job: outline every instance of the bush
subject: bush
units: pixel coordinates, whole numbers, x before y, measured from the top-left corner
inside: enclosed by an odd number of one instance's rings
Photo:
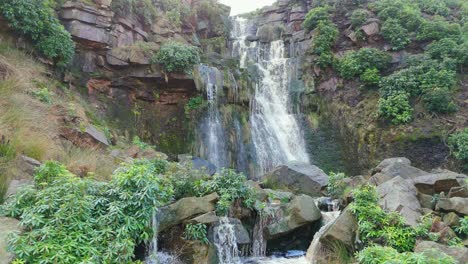
[[[180,43],[174,42],[170,42],[165,44],[164,44],[154,57],[153,61],[163,66],[164,70],[169,73],[174,72],[180,72],[191,73],[194,65],[200,61],[198,48]]]
[[[369,68],[371,69],[366,69],[360,76],[360,80],[365,84],[368,86],[375,86],[379,84],[381,78],[379,70],[375,68]]]
[[[322,6],[311,9],[306,15],[303,23],[303,26],[306,30],[311,31],[315,29],[319,24],[321,22],[329,22],[330,20],[330,15],[329,13],[330,7],[326,6]]]
[[[409,35],[408,30],[401,26],[398,20],[394,19],[388,19],[383,23],[381,31],[383,36],[387,42],[388,41],[392,46],[392,50],[399,50],[405,48],[411,41],[409,37]]]
[[[414,31],[418,30],[423,20],[420,10],[417,5],[416,5],[409,0],[381,0],[376,2],[376,8],[379,16],[384,22],[390,19],[394,19],[394,24],[404,28],[409,31]]]
[[[329,21],[328,22],[322,21],[317,25],[317,31],[316,35],[313,39],[312,47],[312,51],[314,54],[319,56],[316,62],[319,66],[323,67],[327,67],[333,64],[333,58],[332,47],[333,47],[338,35],[338,30],[335,24]]]
[[[453,99],[453,93],[446,88],[434,87],[425,91],[422,97],[427,109],[432,112],[445,113],[451,113],[456,112],[458,108]]]
[[[191,112],[199,109],[205,105],[205,102],[202,96],[197,96],[189,99],[189,100],[185,106],[185,113],[188,114]]]
[[[348,177],[343,173],[336,173],[330,172],[329,177],[329,182],[327,187],[327,191],[328,195],[335,199],[342,198],[348,186],[346,182],[342,181]]]
[[[185,227],[184,235],[184,239],[189,240],[194,240],[199,241],[205,244],[208,244],[209,242],[207,235],[207,227],[205,224],[199,223],[197,224],[187,224]]]
[[[374,48],[363,48],[356,51],[348,52],[343,58],[339,60],[338,66],[338,70],[341,76],[348,79],[358,76],[365,72],[366,70],[371,69],[383,70],[387,68],[391,60],[391,56],[384,52]]]
[[[148,161],[136,161],[132,164],[125,164],[115,172],[112,180],[108,183],[102,183],[86,178],[82,179],[73,175],[62,165],[56,162],[47,162],[40,167],[35,177],[36,188],[28,187],[21,190],[4,204],[1,209],[7,216],[19,218],[24,229],[24,233],[13,235],[9,242],[11,247],[17,258],[29,263],[129,263],[134,257],[134,249],[137,244],[148,241],[152,236],[153,230],[150,222],[157,207],[168,202],[172,195],[172,187],[164,182],[158,173],[156,164]]]
[[[409,102],[409,95],[404,92],[399,93],[395,93],[390,95],[386,97],[380,98],[378,104],[379,111],[379,115],[385,118],[390,120],[393,124],[397,125],[399,124],[408,123],[412,118],[412,114],[413,110]]]
[[[464,128],[464,129],[460,131],[449,136],[448,142],[453,152],[453,154],[457,159],[465,161],[468,161],[468,128]]]
[[[459,38],[461,35],[461,29],[459,24],[454,23],[450,23],[443,18],[438,16],[437,16],[431,21],[425,21],[423,22],[420,30],[416,36],[417,40],[439,40],[445,38]]]
[[[54,10],[45,3],[47,2],[40,0],[36,1],[32,0],[13,0],[11,1],[0,1],[0,9],[3,16],[8,22],[11,28],[18,31],[22,34],[31,39],[35,47],[40,53],[53,61],[57,65],[62,67],[68,64],[72,59],[74,55],[74,43],[70,35],[60,23],[54,14]]]
[[[139,19],[145,24],[150,25],[157,16],[157,12],[155,6],[151,0],[114,0],[111,5],[111,9],[119,16],[123,17],[134,16]]]
[[[365,23],[369,16],[369,11],[368,11],[365,9],[357,9],[355,10],[354,10],[351,16],[351,23],[354,28],[357,28],[363,25],[364,21]]]
[[[357,261],[362,264],[378,264],[395,263],[418,264],[455,264],[456,262],[453,258],[445,254],[445,253],[434,250],[426,251],[422,253],[415,253],[411,252],[399,253],[394,249],[389,247],[385,247],[374,245],[364,249],[356,254]]]
[[[464,217],[460,219],[460,226],[455,228],[455,231],[461,235],[466,236],[468,236],[468,216],[464,216]],[[467,139],[468,141],[468,138]]]
[[[429,14],[434,15],[448,16],[450,13],[450,9],[445,2],[446,1],[436,0],[418,0],[417,2],[419,6],[422,10],[423,11]]]

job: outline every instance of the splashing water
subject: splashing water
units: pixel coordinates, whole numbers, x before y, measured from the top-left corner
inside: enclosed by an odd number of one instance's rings
[[[229,218],[225,217],[221,217],[219,221],[219,225],[214,228],[214,243],[216,247],[219,261],[220,264],[241,264],[238,247],[237,246],[237,241],[235,233],[234,226],[229,222]]]
[[[158,251],[158,236],[159,222],[157,216],[158,211],[156,210],[153,214],[151,221],[153,232],[153,237],[150,243],[150,244],[145,262],[147,264],[181,264],[183,263],[179,261],[177,257],[166,252]]]

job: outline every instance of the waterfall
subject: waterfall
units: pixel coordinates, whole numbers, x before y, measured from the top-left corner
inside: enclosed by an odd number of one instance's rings
[[[234,227],[229,221],[229,217],[221,217],[219,221],[219,225],[214,228],[214,243],[217,250],[218,259],[220,264],[241,264]]]
[[[223,167],[228,167],[229,165],[226,143],[225,130],[222,123],[221,116],[218,106],[218,99],[221,88],[222,90],[223,80],[218,69],[203,64],[199,66],[199,71],[206,91],[206,95],[208,102],[208,109],[200,124],[199,128],[202,145],[201,155],[214,165],[219,169]]]
[[[152,217],[151,222],[152,227],[153,231],[153,237],[150,243],[150,245],[148,249],[147,256],[145,262],[147,264],[182,264],[178,259],[177,257],[166,252],[160,251],[158,251],[158,234],[159,224],[157,216],[158,210],[155,210]]]
[[[309,159],[305,145],[305,141],[301,131],[300,126],[292,111],[290,93],[291,84],[295,75],[293,71],[294,67],[292,60],[285,57],[285,47],[282,40],[273,41],[269,44],[261,44],[257,42],[246,41],[250,26],[247,20],[236,18],[234,22],[232,38],[234,39],[232,46],[232,55],[240,57],[240,68],[246,68],[248,63],[252,63],[256,66],[259,76],[255,88],[255,94],[251,100],[250,119],[251,130],[257,168],[255,175],[261,175],[279,165],[285,164],[289,161],[298,161],[308,163]]]

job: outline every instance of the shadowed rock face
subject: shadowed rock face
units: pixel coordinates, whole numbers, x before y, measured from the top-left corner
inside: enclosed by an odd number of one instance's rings
[[[0,217],[0,263],[10,263],[13,259],[14,255],[12,253],[8,252],[7,247],[8,236],[13,232],[21,232],[21,231],[18,220],[11,218],[4,217]]]

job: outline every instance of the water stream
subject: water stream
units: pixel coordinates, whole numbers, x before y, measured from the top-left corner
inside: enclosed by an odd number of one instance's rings
[[[229,218],[225,217],[221,217],[219,221],[219,225],[214,228],[214,243],[217,250],[218,260],[219,258],[219,264],[241,264],[241,260],[240,260],[236,237],[234,227],[229,221]]]

